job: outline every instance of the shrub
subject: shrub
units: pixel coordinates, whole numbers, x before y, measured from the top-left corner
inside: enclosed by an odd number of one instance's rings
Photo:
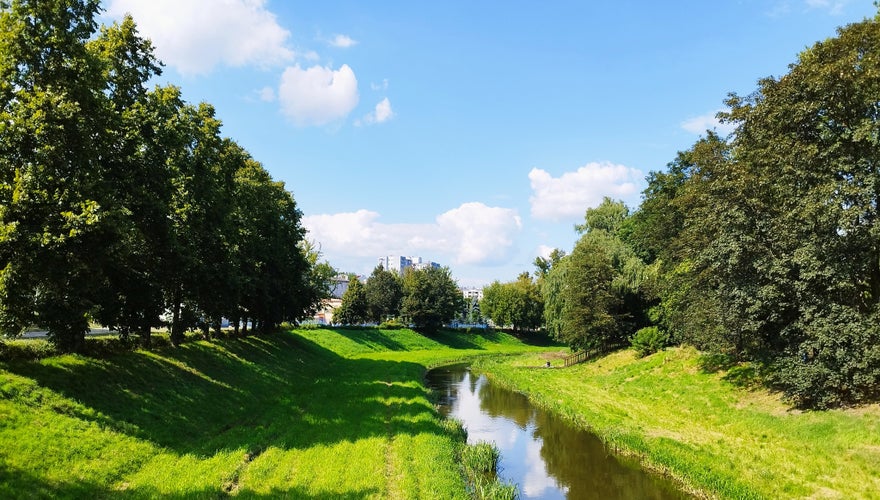
[[[396,319],[390,319],[382,322],[378,327],[380,329],[394,330],[404,328],[407,326],[400,322]]]
[[[27,361],[40,359],[50,357],[56,355],[57,351],[54,346],[46,340],[40,339],[30,339],[25,340],[0,341],[0,361]]]
[[[662,350],[668,344],[668,335],[655,326],[650,326],[639,330],[630,338],[631,346],[637,353],[640,358]]]

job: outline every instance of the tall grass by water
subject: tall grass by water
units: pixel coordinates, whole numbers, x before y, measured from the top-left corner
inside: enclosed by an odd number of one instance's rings
[[[246,338],[191,342],[177,348],[122,353],[101,359],[74,355],[55,356],[37,360],[14,360],[0,363],[0,498],[170,497],[205,498],[232,496],[247,498],[466,498],[468,494],[455,453],[461,440],[438,416],[421,381],[427,366],[488,353],[510,353],[540,349],[503,333],[481,335],[446,332],[427,338],[409,330],[343,330],[317,329]]]
[[[534,402],[601,436],[610,450],[629,453],[651,467],[674,476],[695,491],[722,498],[880,498],[880,405],[820,412],[799,412],[783,404],[778,395],[763,390],[743,388],[731,382],[725,371],[707,370],[698,353],[691,349],[677,347],[638,360],[631,350],[621,351],[575,367],[560,369],[534,369],[549,358],[538,354],[478,360],[473,369],[483,371],[495,382],[526,393]]]

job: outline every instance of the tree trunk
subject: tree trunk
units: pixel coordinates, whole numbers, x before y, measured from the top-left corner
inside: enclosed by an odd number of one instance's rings
[[[175,290],[173,300],[172,322],[170,338],[172,345],[179,346],[183,339],[183,333],[181,330],[180,318],[181,312],[181,298],[182,292],[180,283],[178,284]]]

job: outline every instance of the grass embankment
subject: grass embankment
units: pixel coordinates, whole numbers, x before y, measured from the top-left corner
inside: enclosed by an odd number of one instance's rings
[[[339,330],[319,329],[239,339],[191,342],[177,348],[132,352],[100,359],[65,354],[40,360],[0,363],[0,498],[166,497],[215,498],[222,496],[312,498],[461,498],[466,495],[454,454],[457,439],[440,421],[421,382],[426,366],[486,353],[519,352],[537,349],[505,334],[472,335],[443,332],[429,339],[411,331]]]
[[[819,412],[794,412],[768,391],[739,388],[724,379],[724,373],[703,371],[698,353],[690,349],[672,349],[638,360],[631,351],[621,351],[592,362],[565,369],[532,369],[543,364],[547,357],[534,354],[501,359],[481,359],[476,365],[495,381],[524,392],[538,404],[563,415],[598,434],[610,447],[639,456],[647,464],[676,476],[693,489],[724,498],[880,498],[880,406]]]

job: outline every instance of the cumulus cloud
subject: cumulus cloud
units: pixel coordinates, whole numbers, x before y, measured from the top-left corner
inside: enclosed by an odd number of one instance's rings
[[[278,97],[283,113],[299,126],[323,125],[345,117],[352,111],[359,101],[357,82],[354,72],[348,65],[343,65],[337,70],[322,66],[313,66],[307,69],[303,69],[298,65],[286,68],[282,76],[278,92]]]
[[[548,246],[543,244],[539,245],[535,253],[537,257],[541,257],[545,259],[549,259],[551,254],[556,248]]]
[[[553,220],[581,217],[587,208],[597,206],[605,195],[617,199],[630,197],[638,193],[644,174],[636,169],[608,162],[598,163],[594,162],[581,167],[577,171],[564,173],[561,177],[555,178],[543,169],[533,168],[529,174],[533,194],[530,196],[531,212],[536,219]]]
[[[358,42],[350,37],[346,35],[340,34],[336,34],[329,42],[329,44],[334,47],[341,48],[349,48],[357,44]]]
[[[376,124],[383,123],[393,118],[394,114],[389,99],[386,97],[375,106],[374,110],[363,117],[363,119],[358,121],[355,125],[359,125],[363,123],[368,124]]]
[[[511,253],[516,235],[522,227],[522,222],[516,210],[498,207],[490,207],[481,203],[473,202],[463,204],[436,217],[434,223],[412,224],[386,224],[379,221],[380,213],[363,209],[353,212],[307,216],[303,218],[303,223],[309,233],[309,238],[320,243],[323,250],[329,258],[349,261],[353,258],[371,259],[388,254],[419,255],[447,264],[493,264],[503,262]]]
[[[164,63],[185,75],[197,75],[209,73],[218,65],[237,67],[252,65],[264,67],[279,65],[293,59],[295,53],[286,45],[291,33],[277,23],[275,15],[265,8],[265,0],[187,0],[183,2],[175,0],[107,0],[107,15],[113,18],[120,18],[129,12],[135,20],[140,33],[153,41],[157,55]]]
[[[846,6],[849,2],[848,0],[806,0],[807,6],[811,9],[817,9],[826,10],[833,15],[839,15],[843,13]]]
[[[721,123],[716,116],[721,111],[720,109],[702,115],[690,118],[681,123],[681,127],[688,132],[698,135],[704,134],[708,130],[713,130],[722,136],[727,135],[733,132],[736,127],[730,123]]]

